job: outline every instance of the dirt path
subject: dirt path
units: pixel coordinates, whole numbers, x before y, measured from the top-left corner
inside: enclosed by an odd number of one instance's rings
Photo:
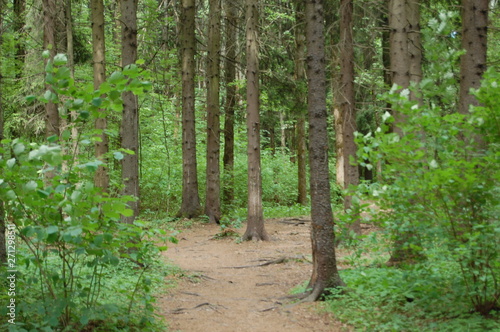
[[[299,219],[266,220],[266,228],[273,240],[268,242],[247,242],[239,243],[233,238],[214,240],[213,236],[221,231],[217,225],[200,224],[185,230],[178,236],[179,243],[171,245],[164,255],[169,261],[183,270],[185,275],[178,282],[178,286],[158,300],[161,314],[165,317],[170,326],[170,331],[195,332],[233,332],[237,331],[272,332],[349,331],[348,327],[338,322],[322,309],[323,303],[302,304],[289,308],[283,308],[281,297],[286,296],[292,288],[309,279],[312,266],[310,262],[311,253],[309,233],[310,222]],[[246,228],[242,227],[238,232],[242,234]],[[263,266],[255,265],[270,263]]]

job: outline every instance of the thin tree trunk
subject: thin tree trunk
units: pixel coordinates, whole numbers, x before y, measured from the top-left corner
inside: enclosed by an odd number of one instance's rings
[[[247,69],[246,75],[247,81],[247,134],[248,144],[247,148],[248,160],[248,203],[247,228],[242,238],[244,240],[269,240],[269,236],[265,230],[262,203],[262,180],[261,176],[260,135],[259,98],[259,74],[258,51],[258,0],[246,0],[246,47]]]
[[[71,77],[74,77],[74,51],[73,28],[72,4],[71,0],[64,0],[65,17],[66,37],[66,51],[68,60],[67,65],[71,72]]]
[[[21,78],[27,52],[26,49],[26,43],[24,38],[26,1],[24,0],[13,0],[14,20],[14,29],[17,34],[16,45],[15,43],[16,53],[16,58],[15,62],[16,72],[16,78]]]
[[[297,119],[296,126],[297,146],[296,155],[297,153],[298,179],[298,190],[297,203],[303,205],[307,205],[308,201],[307,194],[307,156],[306,133],[306,97],[303,88],[303,83],[305,83],[305,70],[304,66],[306,50],[305,37],[305,28],[304,3],[300,0],[295,0],[295,7],[296,22],[295,29],[295,80],[297,85],[296,94]]]
[[[392,77],[392,84],[396,84],[403,89],[409,88],[410,76],[410,66],[408,52],[408,25],[406,5],[406,0],[389,0],[389,25],[391,33],[390,36],[390,70]],[[398,124],[406,121],[405,116],[398,112],[393,111],[394,123],[393,131],[401,136],[404,134]]]
[[[354,133],[357,131],[354,80],[354,58],[353,35],[352,23],[353,11],[353,0],[341,0],[340,7],[340,39],[338,48],[340,53],[340,80],[336,93],[336,99],[337,107],[334,112],[335,118],[337,159],[337,183],[346,191],[350,185],[359,185],[359,172],[358,165],[351,165],[351,159],[356,160],[357,147],[354,140]],[[357,234],[361,234],[361,228],[359,215],[349,228]],[[352,208],[352,195],[348,194],[344,194],[344,210],[347,211]]]
[[[121,127],[120,131],[121,137],[121,147],[133,151],[134,154],[126,154],[122,161],[122,180],[124,185],[123,194],[135,197],[137,200],[127,202],[133,211],[133,215],[129,217],[122,216],[122,222],[127,223],[132,223],[139,214],[139,166],[138,162],[139,150],[138,122],[139,113],[137,96],[128,91],[123,93],[123,107]],[[122,37],[122,44],[121,59],[123,67],[135,63],[137,59],[137,8],[138,0],[121,0],[121,7]]]
[[[488,0],[462,0],[462,47],[465,51],[465,54],[461,56],[460,63],[460,83],[459,106],[458,111],[462,114],[467,114],[471,105],[476,106],[478,105],[477,99],[470,92],[471,87],[476,89],[480,87],[480,82],[487,66],[486,62],[487,54],[487,36],[488,14],[489,8]]]
[[[331,203],[328,161],[328,143],[326,97],[326,83],[324,37],[323,4],[322,0],[307,0],[305,9],[306,23],[307,58],[308,100],[309,128],[310,191],[311,195],[311,236],[313,260],[313,271],[308,287],[310,291],[304,301],[314,301],[320,299],[329,289],[344,286],[337,269],[335,250],[335,236],[333,231],[334,223]]]
[[[99,89],[100,85],[104,82],[106,77],[105,56],[106,52],[105,43],[105,36],[104,29],[105,25],[104,14],[104,7],[103,0],[91,0],[92,39],[93,51],[93,71],[94,89]],[[100,141],[95,142],[95,156],[105,162],[105,155],[108,151],[109,147],[108,138],[104,131],[107,129],[107,120],[101,109],[100,113],[102,114],[95,122],[95,128],[101,132],[99,135]],[[109,178],[107,168],[100,165],[95,175],[94,180],[97,187],[103,188],[104,191],[107,191],[109,184]]]
[[[408,45],[409,67],[409,76],[410,82],[417,84],[421,82],[423,74],[422,71],[422,47],[420,23],[420,0],[407,0],[407,8],[408,30]],[[418,100],[421,105],[422,101],[415,91],[410,91],[410,100]]]
[[[43,0],[43,28],[44,32],[43,45],[45,50],[49,50],[49,59],[46,59],[45,64],[48,61],[52,61],[57,52],[56,35],[56,15],[55,17],[56,9],[56,0]],[[57,105],[50,101],[45,105],[46,117],[46,137],[55,137],[58,139],[60,132],[60,118],[58,112]]]
[[[225,176],[227,181],[224,185],[223,190],[223,199],[226,204],[230,204],[234,199],[234,118],[236,102],[236,87],[234,83],[236,79],[236,70],[235,66],[236,60],[236,47],[237,17],[235,0],[225,0],[226,24],[226,36],[225,47],[226,51],[225,70],[226,99],[225,106],[224,133],[224,148],[223,161]]]
[[[219,92],[220,72],[220,43],[221,35],[220,30],[221,4],[220,0],[210,0],[209,5],[209,43],[208,48],[207,71],[208,82],[207,83],[207,156],[206,179],[206,195],[205,214],[209,217],[209,221],[213,223],[218,223],[221,216],[220,193],[220,120]]]
[[[306,118],[302,113],[297,120],[297,152],[298,192],[297,203],[305,206],[308,204],[307,189],[307,156],[306,133]]]
[[[196,42],[195,35],[195,0],[182,0],[182,8],[180,24],[180,40],[182,63],[182,145],[183,167],[183,184],[181,208],[177,215],[181,217],[194,218],[201,214],[201,209],[198,188],[196,148],[195,111],[195,58],[194,60]]]

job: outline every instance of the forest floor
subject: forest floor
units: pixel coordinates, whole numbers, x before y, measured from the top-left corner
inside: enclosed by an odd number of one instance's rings
[[[169,278],[168,282],[173,282],[177,285],[158,298],[159,314],[163,316],[169,325],[169,331],[196,332],[234,332],[238,331],[269,332],[351,331],[350,327],[336,320],[331,313],[326,312],[324,302],[306,303],[290,306],[290,301],[281,299],[289,294],[293,288],[308,281],[312,273],[310,231],[310,220],[306,218],[288,218],[282,219],[266,220],[266,229],[271,237],[271,241],[258,241],[240,242],[234,237],[213,238],[222,231],[218,225],[196,224],[181,231],[178,244],[172,244],[164,254],[166,260],[171,264],[180,268],[181,272]],[[236,231],[241,235],[246,230],[245,225]]]

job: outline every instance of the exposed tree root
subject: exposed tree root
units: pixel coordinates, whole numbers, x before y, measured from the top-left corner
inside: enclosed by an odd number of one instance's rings
[[[171,311],[171,313],[176,314],[180,314],[186,311],[190,310],[194,310],[204,306],[208,306],[213,310],[219,312],[220,312],[217,308],[217,306],[207,302],[206,302],[199,304],[191,308],[178,308],[174,310]]]
[[[311,220],[303,219],[291,218],[293,219],[286,219],[279,221],[280,223],[292,225],[296,226],[305,224],[305,223],[310,221]],[[294,222],[295,219],[298,222]]]
[[[283,257],[273,260],[269,260],[264,263],[251,265],[240,266],[228,267],[223,267],[221,268],[230,269],[239,269],[257,267],[261,267],[270,265],[274,264],[278,264],[285,263],[292,260],[301,260],[305,261],[310,262],[304,255],[297,255],[299,256],[289,257]]]

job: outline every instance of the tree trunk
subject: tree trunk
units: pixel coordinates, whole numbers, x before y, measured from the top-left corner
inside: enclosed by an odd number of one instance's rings
[[[390,70],[392,77],[392,83],[404,89],[409,88],[410,76],[410,65],[408,53],[408,25],[406,5],[406,0],[389,0],[389,17],[390,39]],[[398,124],[406,121],[405,116],[398,112],[393,111],[394,121],[393,131],[401,136],[403,135],[402,131]]]
[[[357,160],[356,154],[357,150],[354,134],[357,131],[354,80],[354,58],[353,35],[353,26],[352,22],[353,12],[353,0],[341,0],[340,7],[340,39],[338,49],[340,53],[340,80],[336,93],[336,98],[337,107],[334,112],[335,118],[337,161],[337,183],[346,191],[350,185],[359,185],[359,172],[358,165],[351,165],[351,159]],[[349,228],[357,234],[361,234],[361,228],[359,215]],[[352,208],[352,195],[348,194],[344,194],[344,210],[347,211]]]
[[[91,0],[92,39],[93,53],[93,69],[94,89],[99,89],[100,85],[104,82],[106,77],[105,56],[106,52],[105,43],[105,36],[104,29],[105,25],[103,0]],[[95,129],[101,132],[99,135],[100,141],[95,142],[95,156],[103,161],[106,161],[104,155],[109,151],[108,138],[104,131],[107,129],[107,120],[101,109],[100,113],[102,114],[95,122]],[[96,186],[101,188],[105,191],[107,191],[109,183],[109,178],[107,170],[107,167],[99,166],[95,175],[94,180]]]
[[[43,0],[43,28],[44,32],[43,45],[45,50],[49,50],[49,59],[46,59],[45,64],[48,61],[52,61],[57,52],[56,35],[56,18],[55,14],[57,9],[56,4],[56,0]],[[60,132],[60,120],[58,112],[57,105],[52,102],[45,103],[46,119],[46,137],[55,137],[58,139]]]
[[[419,0],[391,0],[389,10],[389,22],[391,34],[390,39],[390,58],[392,78],[392,84],[397,85],[404,89],[409,88],[410,82],[419,83],[422,77],[422,59],[420,29],[420,5]],[[395,233],[395,238],[390,258],[386,265],[398,265],[404,262],[409,263],[415,262],[424,258],[423,254],[408,244],[412,243],[416,243],[420,244],[420,236],[410,228],[410,230],[401,231],[397,230]],[[393,127],[393,131],[402,137],[404,134],[398,125],[407,120],[405,116],[397,112],[393,111],[395,121]],[[410,100],[417,100],[418,96],[413,91],[410,95]]]
[[[197,170],[196,147],[195,112],[195,58],[194,60],[196,42],[195,35],[195,0],[182,0],[182,8],[180,24],[180,42],[182,62],[182,145],[183,167],[183,184],[181,208],[177,216],[191,218],[196,217],[201,214],[201,209],[198,188]]]
[[[27,54],[26,47],[26,42],[24,37],[25,31],[25,20],[26,0],[14,0],[13,3],[14,17],[14,21],[13,28],[17,35],[15,47],[16,49],[16,57],[15,64],[16,70],[15,72],[16,78],[21,78],[25,60]]]
[[[139,214],[139,166],[138,162],[139,150],[138,127],[138,118],[139,116],[137,96],[128,91],[123,93],[123,107],[121,127],[120,131],[121,137],[121,147],[133,151],[134,154],[126,154],[122,161],[122,180],[124,185],[123,194],[135,197],[137,199],[128,202],[129,206],[133,211],[133,215],[129,217],[122,217],[122,222],[127,223],[132,223]],[[122,30],[121,59],[123,67],[135,63],[137,59],[137,8],[138,0],[121,0],[121,14]]]
[[[305,82],[305,70],[304,66],[306,49],[304,30],[305,26],[304,7],[304,3],[299,0],[295,2],[296,25],[295,26],[295,80],[297,85],[296,94],[297,120],[296,125],[297,147],[296,154],[297,152],[298,180],[298,190],[297,203],[303,205],[307,205],[308,201],[307,194],[307,156],[306,133],[306,97],[304,94],[303,85]]]
[[[417,84],[421,82],[423,74],[422,71],[422,47],[420,23],[420,0],[407,0],[408,37],[409,74],[410,82]],[[415,91],[410,91],[410,100],[418,100],[421,105],[422,101]]]
[[[305,116],[300,114],[297,120],[297,152],[298,192],[297,203],[305,206],[308,204],[307,189],[307,156],[306,133],[306,120]]]
[[[262,203],[262,190],[261,167],[260,144],[260,128],[259,105],[259,75],[258,52],[258,0],[246,0],[246,49],[247,69],[246,73],[247,83],[247,134],[248,144],[247,148],[248,160],[248,202],[247,229],[243,236],[243,240],[269,240],[269,236],[265,230]]]
[[[207,75],[208,79],[207,86],[207,151],[206,184],[206,195],[205,214],[208,216],[211,223],[218,223],[221,216],[220,193],[220,120],[219,92],[220,72],[220,43],[221,35],[220,31],[221,5],[221,0],[210,0],[209,5],[209,28],[208,39],[209,37],[207,64]]]
[[[71,77],[75,78],[74,77],[74,51],[73,28],[72,4],[71,0],[64,0],[65,17],[66,37],[66,51],[68,60],[67,65],[71,72]]]
[[[226,99],[225,106],[224,133],[224,146],[223,163],[227,181],[224,185],[223,190],[223,199],[226,204],[230,204],[234,199],[234,118],[236,102],[236,86],[233,84],[236,79],[236,70],[235,66],[236,60],[236,54],[237,10],[235,4],[238,1],[232,0],[225,0],[226,22],[226,36],[225,47],[226,51],[225,70]]]
[[[331,203],[328,161],[328,143],[326,97],[326,83],[324,37],[323,4],[321,0],[307,0],[305,12],[306,20],[307,62],[308,96],[309,130],[310,189],[311,197],[311,236],[313,260],[313,271],[308,287],[310,291],[304,301],[314,301],[320,299],[329,289],[344,286],[337,269],[335,251],[335,236],[333,231],[334,223]]]
[[[462,0],[462,47],[465,51],[465,54],[461,56],[460,63],[460,83],[459,106],[458,111],[462,114],[467,114],[471,105],[476,106],[478,105],[476,98],[470,93],[470,89],[480,87],[480,81],[486,69],[487,47],[488,4],[488,0]]]

